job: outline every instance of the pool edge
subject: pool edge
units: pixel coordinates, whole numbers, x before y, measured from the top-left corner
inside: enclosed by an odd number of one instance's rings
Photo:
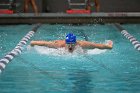
[[[74,14],[58,13],[41,13],[38,15],[34,15],[34,13],[25,13],[27,14],[21,13],[17,13],[10,15],[2,15],[1,13],[0,18],[0,24],[29,24],[42,23],[61,24],[84,24],[82,23],[88,24],[105,23],[140,23],[140,14],[139,12],[133,13],[128,13],[121,12],[117,13],[99,13],[83,14]]]

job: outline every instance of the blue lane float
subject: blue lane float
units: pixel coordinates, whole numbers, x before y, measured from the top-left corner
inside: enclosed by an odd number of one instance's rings
[[[122,33],[124,37],[125,36],[132,44],[133,45],[135,46],[133,47],[139,51],[140,51],[140,42],[134,37],[125,30],[121,25],[116,23],[117,24],[113,24],[117,27],[115,28],[118,28],[121,33],[121,35]]]
[[[7,55],[6,55],[1,59],[0,60],[0,73],[2,73],[2,72],[5,68],[8,63],[14,58],[18,55],[21,54],[22,50],[23,50],[23,46],[27,44],[27,42],[30,40],[31,36],[32,38],[34,34],[40,26],[40,24],[38,24],[34,26],[31,32],[30,30],[21,40],[11,52],[7,53]]]

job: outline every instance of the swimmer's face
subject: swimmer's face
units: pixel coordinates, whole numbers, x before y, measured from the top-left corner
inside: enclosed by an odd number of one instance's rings
[[[74,49],[76,44],[69,43],[71,44],[66,44],[69,52],[73,52]]]

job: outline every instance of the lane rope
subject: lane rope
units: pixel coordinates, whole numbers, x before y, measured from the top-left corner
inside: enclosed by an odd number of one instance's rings
[[[30,38],[34,36],[34,34],[40,26],[42,24],[37,24],[33,27],[32,31],[29,31],[21,40],[16,46],[13,50],[8,53],[1,59],[0,60],[0,73],[2,73],[2,72],[5,68],[8,63],[12,61],[12,59],[13,59],[20,54],[21,54],[21,53],[23,49],[24,45],[28,44],[27,43],[30,39]]]
[[[139,51],[140,51],[140,42],[133,36],[129,33],[128,34],[127,30],[124,29],[121,25],[116,23],[117,24],[114,24],[116,28],[120,31],[122,35],[128,39],[132,44],[133,46],[134,44],[134,48]]]

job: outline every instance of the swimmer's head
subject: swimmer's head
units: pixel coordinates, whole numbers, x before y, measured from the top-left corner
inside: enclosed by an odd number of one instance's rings
[[[76,36],[74,34],[70,33],[66,35],[66,41],[65,39],[66,43],[67,44],[75,44],[76,42]]]
[[[76,36],[74,34],[70,33],[66,35],[66,40],[65,41],[69,52],[73,52],[74,49],[76,44]]]

